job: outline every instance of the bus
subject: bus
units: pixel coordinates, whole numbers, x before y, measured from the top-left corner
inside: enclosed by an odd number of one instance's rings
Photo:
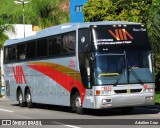
[[[154,105],[155,85],[153,71],[151,48],[151,43],[150,43],[147,35],[147,31],[144,25],[132,22],[110,21],[102,21],[104,22],[68,23],[48,28],[43,30],[32,36],[24,38],[8,40],[4,43],[4,61],[3,65],[6,96],[7,97],[12,100],[17,100],[21,106],[33,107],[34,103],[55,105],[62,106],[70,106],[72,110],[79,114],[83,113],[85,108],[92,109],[113,109],[117,108],[126,113],[131,112],[135,106],[145,106]]]

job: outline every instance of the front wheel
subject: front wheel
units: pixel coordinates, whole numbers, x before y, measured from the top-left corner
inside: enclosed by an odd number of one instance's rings
[[[80,94],[77,92],[74,97],[73,103],[74,101],[75,110],[77,114],[83,114],[84,112],[83,111],[81,99]]]
[[[27,107],[29,108],[33,107],[32,99],[31,94],[29,88],[26,92],[26,99]]]

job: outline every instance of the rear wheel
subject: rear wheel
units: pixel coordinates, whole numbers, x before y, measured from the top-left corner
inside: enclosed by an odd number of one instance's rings
[[[26,103],[28,108],[34,107],[33,106],[31,94],[29,89],[27,89],[25,97],[26,97]]]
[[[81,99],[80,94],[78,92],[74,95],[73,102],[73,108],[74,106],[73,110],[75,110],[77,114],[83,114],[84,112],[83,111]]]
[[[19,90],[18,93],[18,100],[20,107],[25,107],[26,105],[25,101],[24,100],[22,90]]]

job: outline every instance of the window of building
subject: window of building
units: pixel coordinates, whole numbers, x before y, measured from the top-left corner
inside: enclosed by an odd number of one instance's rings
[[[82,7],[84,6],[81,5],[79,6],[75,6],[75,11],[78,12],[82,12]]]

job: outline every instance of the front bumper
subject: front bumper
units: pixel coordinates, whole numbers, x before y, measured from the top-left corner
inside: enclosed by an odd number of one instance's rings
[[[146,106],[153,105],[155,104],[154,99],[154,95],[155,97],[154,93],[141,93],[137,94],[119,94],[104,96],[94,96],[95,100],[94,108],[96,109],[107,108],[114,108],[121,107],[138,106]],[[104,102],[107,101],[109,102]]]

